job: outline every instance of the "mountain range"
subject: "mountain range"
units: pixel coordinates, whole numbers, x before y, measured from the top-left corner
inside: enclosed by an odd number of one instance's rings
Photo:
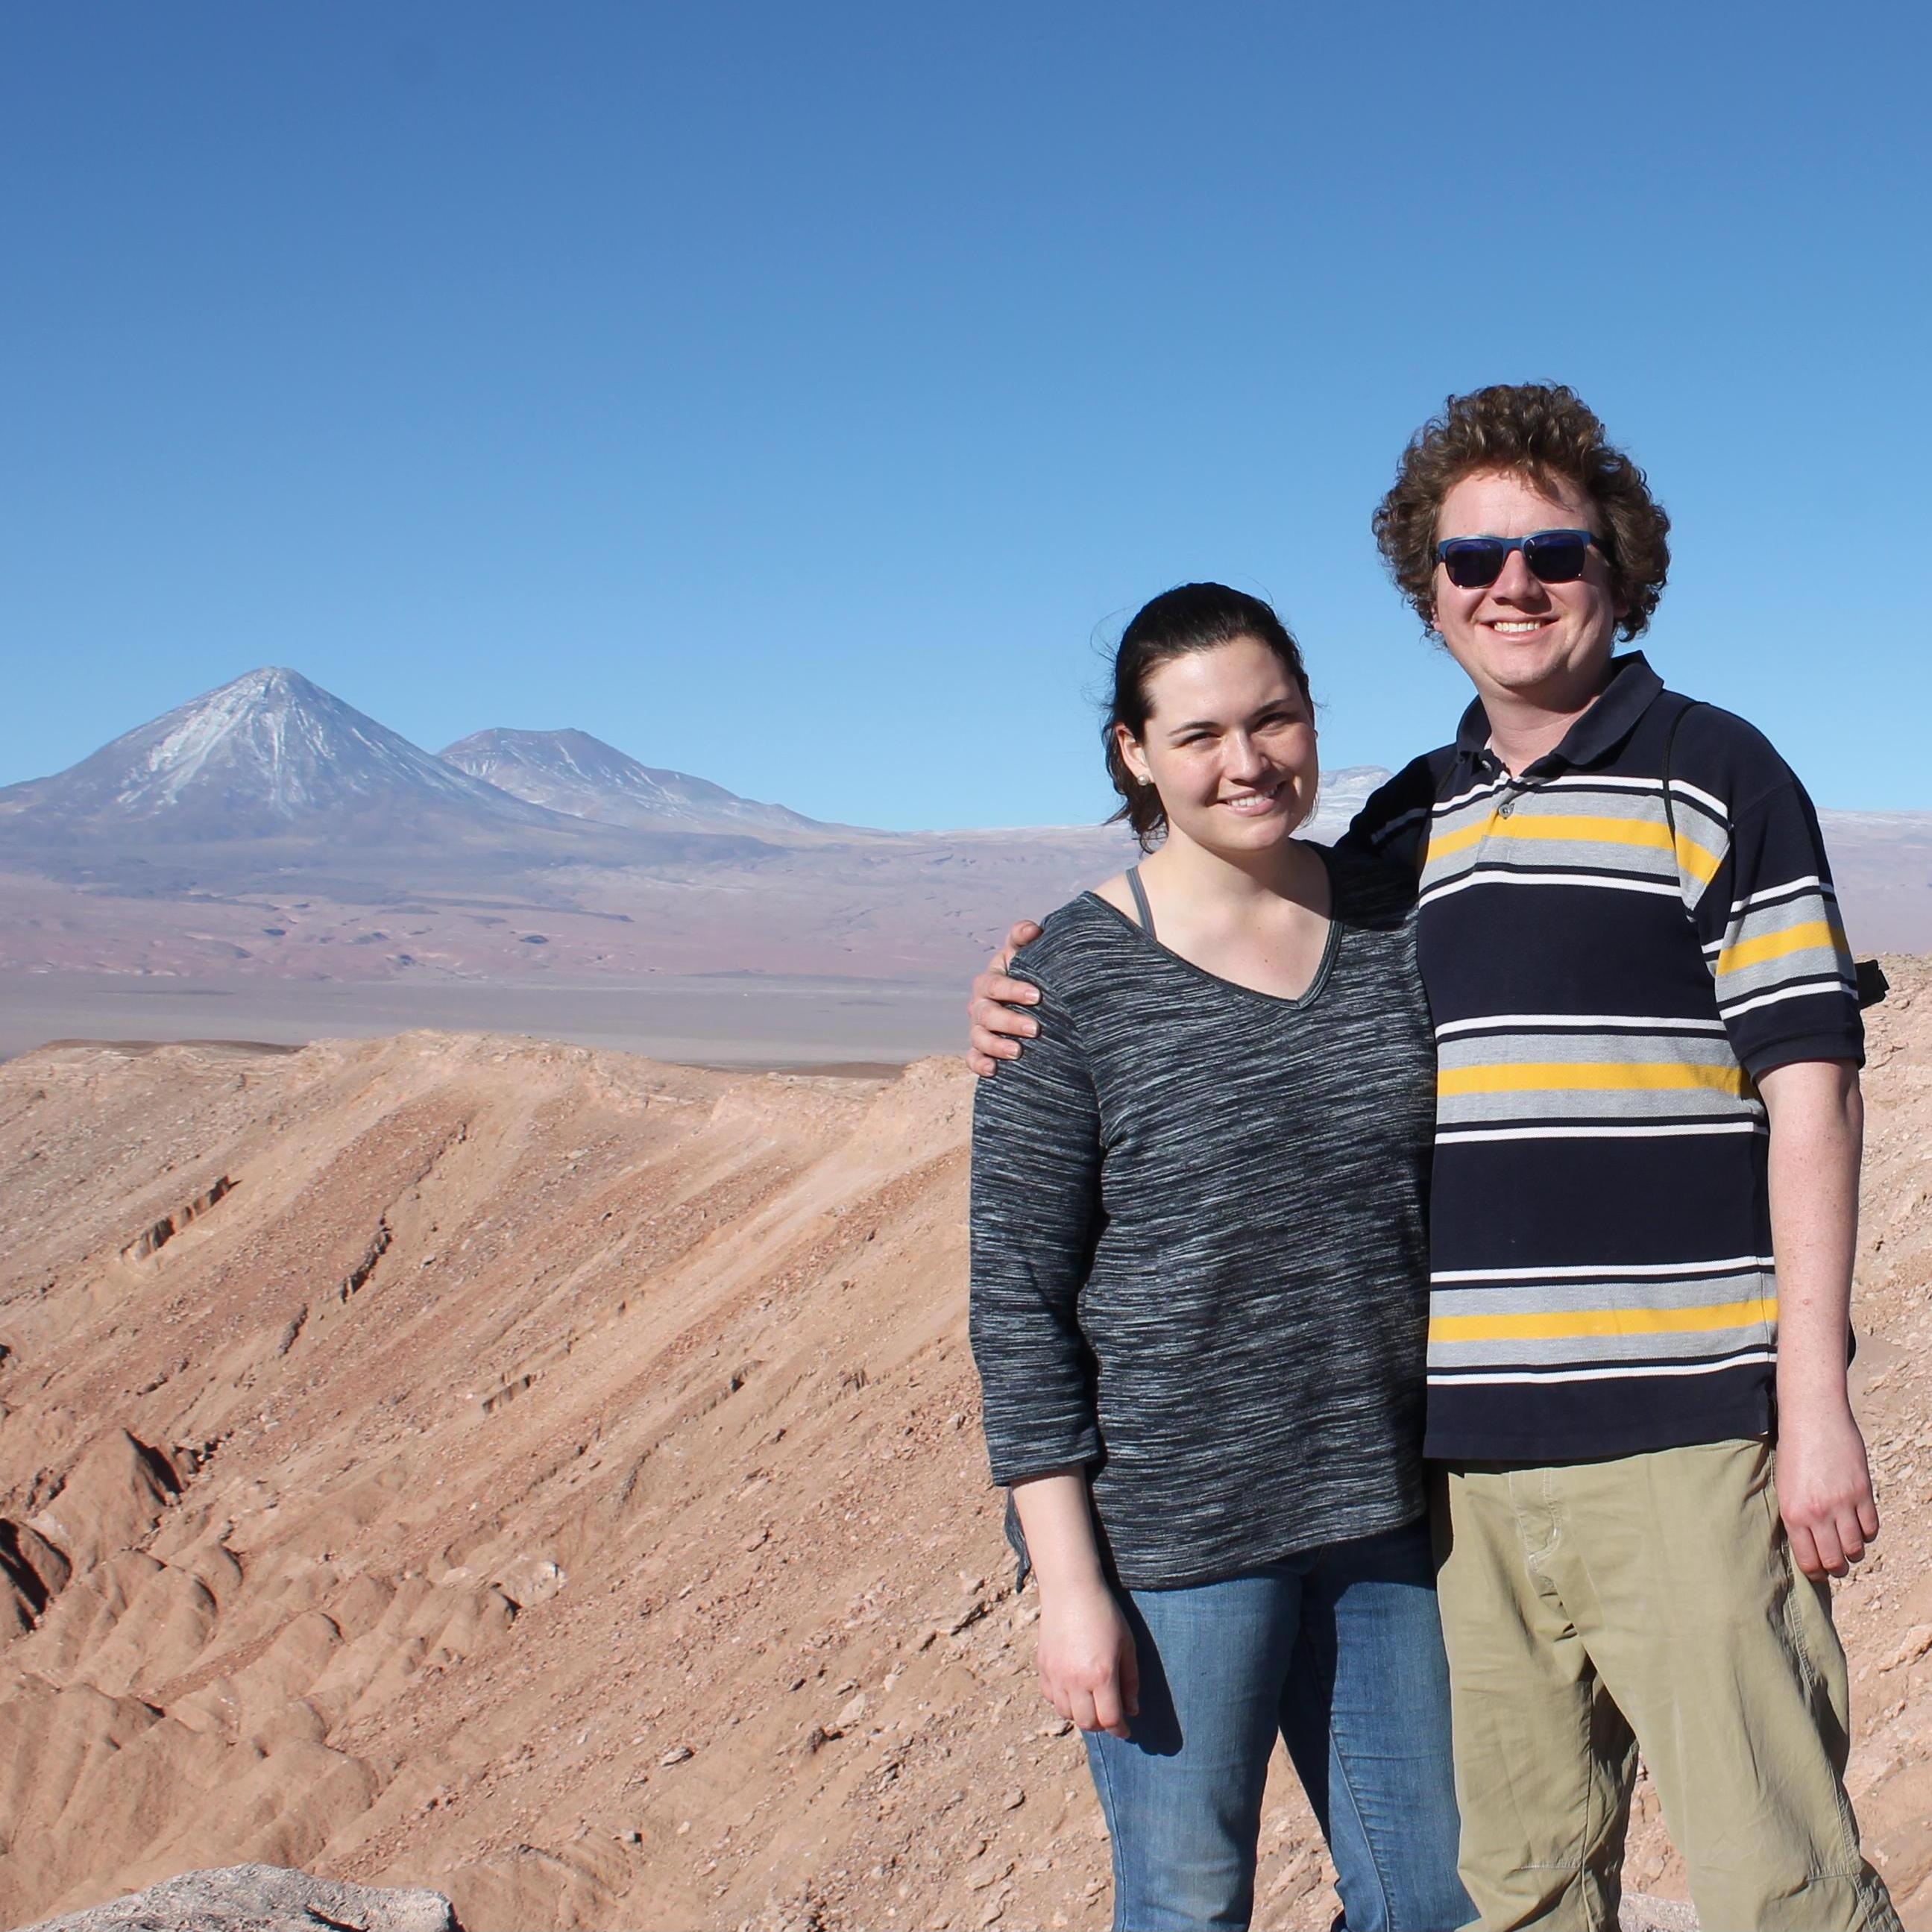
[[[902,833],[824,823],[680,771],[647,765],[583,730],[484,730],[432,754],[289,668],[256,669],[118,738],[63,772],[0,789],[0,973],[92,972],[194,978],[608,980],[646,974],[766,974],[958,982],[1015,916],[1042,914],[1132,858],[1132,840],[1117,826]],[[1932,950],[1932,814],[1822,814],[1855,940],[1862,949]],[[1384,772],[1364,766],[1329,774],[1312,833],[1334,838]]]
[[[954,978],[1014,908],[1046,908],[1118,865],[1124,836],[1096,827],[1032,833],[904,834],[824,824],[683,772],[646,765],[582,730],[485,730],[432,754],[290,669],[257,669],[118,738],[64,772],[0,789],[0,973],[103,973],[180,978],[598,980],[653,973],[771,973],[901,980]]]
[[[784,831],[818,831],[824,827],[788,808],[745,800],[714,783],[680,772],[648,766],[580,729],[542,731],[494,729],[476,733],[445,748],[439,756],[446,764],[529,803],[581,819],[641,828],[683,824],[709,830],[758,827]]]
[[[562,832],[606,821],[639,830],[813,830],[813,822],[782,807],[760,805],[700,778],[648,767],[582,731],[481,731],[433,755],[291,669],[268,667],[252,671],[123,735],[61,774],[0,789],[0,839],[16,848],[82,839],[96,847],[160,842],[176,845],[310,837],[415,845]]]

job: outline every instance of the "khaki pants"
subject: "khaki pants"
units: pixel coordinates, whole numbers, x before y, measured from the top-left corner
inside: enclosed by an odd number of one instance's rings
[[[1849,1742],[1847,1673],[1824,1586],[1811,1585],[1794,1568],[1778,1516],[1768,1444],[1733,1441],[1546,1468],[1479,1466],[1449,1471],[1436,1513],[1441,1610],[1450,1664],[1462,1877],[1488,1932],[1522,1927],[1608,1932],[1616,1926],[1624,1834],[1640,1746],[1652,1774],[1702,1925],[1720,1932],[1898,1932],[1884,1884],[1862,1858],[1842,1778]]]

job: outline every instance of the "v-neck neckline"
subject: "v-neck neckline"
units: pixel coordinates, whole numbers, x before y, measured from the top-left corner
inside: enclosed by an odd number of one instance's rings
[[[1289,1012],[1306,1008],[1318,1000],[1330,977],[1340,941],[1340,922],[1336,916],[1340,898],[1332,855],[1322,846],[1310,841],[1310,849],[1316,854],[1328,878],[1330,904],[1322,952],[1307,986],[1297,996],[1272,994],[1215,973],[1180,954],[1096,892],[1090,890],[1084,895],[1112,916],[1124,928],[1190,974],[1211,985]]]

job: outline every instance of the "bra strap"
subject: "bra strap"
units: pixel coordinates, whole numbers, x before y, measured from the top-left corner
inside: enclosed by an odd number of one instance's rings
[[[1126,876],[1137,909],[1142,927],[1150,938],[1156,937],[1155,925],[1148,899],[1141,879],[1139,868],[1136,866],[1128,869]]]

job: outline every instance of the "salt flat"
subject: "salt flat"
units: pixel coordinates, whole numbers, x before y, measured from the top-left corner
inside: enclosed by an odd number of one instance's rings
[[[964,1040],[963,985],[738,974],[655,975],[628,981],[480,983],[181,979],[94,973],[0,974],[0,1059],[60,1040],[128,1042],[245,1041],[298,1047],[319,1038],[371,1038],[414,1029],[518,1035],[630,1052],[668,1061],[734,1067],[893,1066],[924,1054],[955,1051]]]

